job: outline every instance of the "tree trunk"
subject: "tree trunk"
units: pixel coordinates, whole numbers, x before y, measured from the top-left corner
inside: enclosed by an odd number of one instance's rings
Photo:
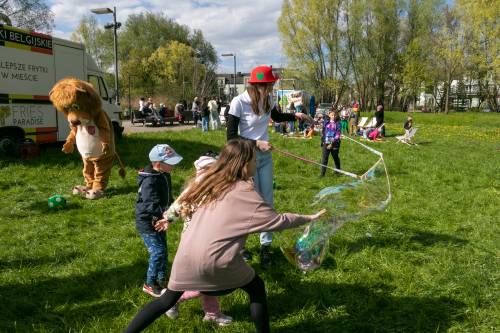
[[[449,112],[449,93],[451,85],[450,81],[447,81],[446,84],[445,104],[445,108],[444,110],[445,114],[448,114]]]

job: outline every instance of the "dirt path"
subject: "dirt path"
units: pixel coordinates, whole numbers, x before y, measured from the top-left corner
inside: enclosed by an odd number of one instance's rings
[[[193,128],[193,125],[177,125],[179,124],[160,126],[156,127],[150,126],[142,126],[142,124],[132,125],[129,120],[125,120],[121,123],[124,128],[123,134],[135,133],[148,132],[173,131],[180,131],[189,129]]]

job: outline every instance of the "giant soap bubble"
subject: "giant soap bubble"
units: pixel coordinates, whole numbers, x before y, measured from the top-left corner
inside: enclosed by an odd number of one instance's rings
[[[358,174],[342,170],[331,168],[336,172],[343,175],[346,181],[339,184],[324,188],[314,196],[312,204],[315,211],[326,208],[327,212],[322,218],[303,227],[285,230],[278,235],[280,246],[287,259],[296,265],[299,269],[306,271],[319,268],[328,250],[329,239],[336,231],[346,223],[357,220],[375,211],[380,211],[386,208],[391,199],[390,183],[387,170],[382,153],[358,141],[342,136],[348,140],[349,146],[340,149],[358,149],[357,154],[363,154],[368,162],[373,155],[373,164],[363,172]],[[318,163],[306,160],[285,152],[281,152],[317,165]]]

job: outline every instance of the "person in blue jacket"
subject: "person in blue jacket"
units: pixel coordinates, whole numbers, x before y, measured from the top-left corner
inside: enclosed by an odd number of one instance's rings
[[[171,180],[170,173],[175,165],[179,163],[182,159],[168,144],[160,144],[153,147],[149,154],[149,158],[151,163],[139,171],[137,179],[139,188],[136,204],[136,228],[138,232],[143,240],[149,254],[149,262],[146,276],[146,280],[143,286],[143,291],[152,296],[157,297],[161,296],[162,289],[168,280],[166,275],[167,267],[167,253],[166,234],[165,230],[168,228],[163,221],[163,214],[168,208],[173,201],[171,190]]]

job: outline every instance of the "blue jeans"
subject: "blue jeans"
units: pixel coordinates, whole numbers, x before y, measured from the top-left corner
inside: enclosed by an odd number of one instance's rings
[[[148,270],[147,271],[146,284],[152,285],[158,281],[166,280],[167,254],[166,233],[162,232],[146,233],[140,232],[140,235],[142,238],[149,254]]]
[[[264,201],[273,207],[273,170],[272,155],[271,151],[263,152],[257,149],[257,153],[256,157],[257,163],[257,168],[254,177],[255,188],[258,193],[263,197]],[[270,245],[272,241],[273,237],[272,232],[262,232],[260,235],[260,241],[261,245]]]
[[[209,129],[209,116],[203,116],[202,119],[202,130],[203,132],[207,132]]]

